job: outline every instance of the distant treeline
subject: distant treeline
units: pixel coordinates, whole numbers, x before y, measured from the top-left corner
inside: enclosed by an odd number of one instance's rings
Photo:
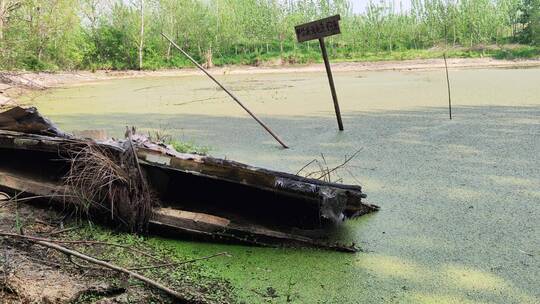
[[[189,64],[159,33],[166,32],[197,59],[208,64],[255,63],[276,58],[289,62],[305,62],[317,57],[317,42],[296,44],[294,25],[335,14],[342,14],[342,34],[328,39],[331,57],[354,60],[382,52],[391,53],[408,52],[432,48],[493,46],[511,43],[527,44],[531,46],[540,44],[540,0],[412,0],[411,6],[404,10],[392,6],[393,1],[372,1],[361,15],[353,14],[349,0],[0,0],[0,69],[54,70],[59,69],[152,69],[185,66]]]

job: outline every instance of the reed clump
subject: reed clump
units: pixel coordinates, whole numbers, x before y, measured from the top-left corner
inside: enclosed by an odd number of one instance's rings
[[[118,224],[125,230],[133,232],[146,232],[153,208],[157,200],[152,197],[148,184],[141,171],[133,146],[129,145],[123,149],[108,149],[91,142],[81,142],[71,146],[68,150],[69,171],[64,179],[65,186],[70,195],[70,203],[74,205],[77,214],[81,216],[90,216],[95,213],[100,214],[108,213],[112,221]]]

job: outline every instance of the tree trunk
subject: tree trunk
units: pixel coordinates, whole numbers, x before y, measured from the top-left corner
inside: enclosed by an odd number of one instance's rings
[[[5,9],[6,5],[6,0],[0,0],[0,41],[3,40],[4,34],[4,22],[6,15]]]
[[[213,57],[212,46],[210,43],[210,46],[208,50],[206,51],[205,56],[206,61],[205,59],[204,67],[208,69],[213,67]]]
[[[140,6],[141,18],[140,38],[139,49],[138,47],[139,59],[139,70],[142,70],[143,66],[143,57],[144,37],[144,0],[140,0],[141,8]]]
[[[457,46],[456,45],[456,40],[457,42],[456,35],[456,28],[454,24],[453,29],[453,47]]]
[[[168,62],[169,61],[171,60],[171,53],[172,43],[169,43],[166,56]]]

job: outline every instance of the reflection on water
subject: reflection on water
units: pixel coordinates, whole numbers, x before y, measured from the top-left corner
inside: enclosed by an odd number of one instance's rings
[[[226,82],[258,112],[292,148],[284,151],[250,119],[204,79],[194,77],[120,80],[52,91],[35,99],[39,109],[67,130],[105,129],[119,137],[125,125],[136,125],[141,130],[165,129],[176,137],[212,147],[211,154],[293,173],[322,153],[330,165],[342,162],[343,158],[361,148],[361,152],[341,176],[347,184],[360,180],[370,201],[381,206],[381,211],[336,228],[337,237],[360,246],[364,252],[354,255],[304,249],[272,249],[172,241],[164,241],[178,252],[193,252],[201,255],[226,250],[234,255],[226,261],[208,261],[216,273],[231,280],[247,303],[266,301],[254,290],[262,292],[268,287],[274,287],[280,297],[275,303],[283,303],[287,294],[300,303],[515,303],[535,303],[539,295],[540,206],[538,202],[540,150],[540,69],[522,70],[468,70],[451,72],[456,107],[454,121],[448,121],[445,102],[443,74],[438,72],[372,72],[338,74],[336,78],[344,115],[345,133],[338,132],[326,83],[323,74],[225,76]]]

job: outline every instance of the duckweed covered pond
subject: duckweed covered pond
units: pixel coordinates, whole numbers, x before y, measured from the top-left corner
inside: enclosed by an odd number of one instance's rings
[[[326,81],[322,73],[221,76],[293,149],[282,150],[249,118],[203,77],[126,79],[51,90],[42,95],[27,98],[64,130],[105,129],[119,137],[125,125],[137,125],[141,131],[165,130],[176,138],[211,147],[211,154],[270,168],[294,173],[305,164],[322,153],[330,164],[340,163],[344,157],[361,148],[362,152],[340,176],[348,183],[361,183],[370,201],[381,206],[383,210],[335,229],[336,238],[357,243],[364,252],[348,254],[308,249],[274,249],[152,238],[151,242],[184,256],[199,256],[227,250],[234,257],[205,261],[207,272],[231,281],[240,302],[253,303],[458,303],[538,303],[540,296],[540,227],[540,69],[486,69],[451,71],[455,119],[449,122],[447,115],[444,73],[439,71],[337,73],[336,78],[346,132],[338,133]]]

